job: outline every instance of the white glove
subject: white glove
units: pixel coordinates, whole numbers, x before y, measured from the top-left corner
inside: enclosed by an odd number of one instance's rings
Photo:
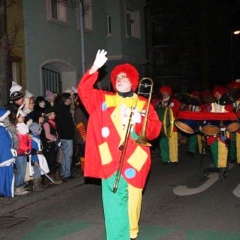
[[[132,116],[130,124],[142,123],[141,122],[141,114],[135,109],[133,109],[132,112]]]
[[[93,66],[98,67],[96,68],[101,68],[106,62],[108,59],[106,56],[107,52],[105,50],[101,50],[99,49],[96,55],[95,60],[93,64]]]

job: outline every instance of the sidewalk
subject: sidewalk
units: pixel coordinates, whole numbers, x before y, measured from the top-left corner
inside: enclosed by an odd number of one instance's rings
[[[21,208],[23,208],[30,205],[51,197],[62,194],[72,189],[80,186],[84,184],[84,178],[81,172],[77,170],[76,174],[74,174],[75,178],[62,183],[63,184],[54,185],[50,186],[43,191],[41,192],[32,192],[28,195],[24,196],[16,196],[13,198],[6,198],[0,199],[0,216],[6,215],[10,215],[15,211]]]

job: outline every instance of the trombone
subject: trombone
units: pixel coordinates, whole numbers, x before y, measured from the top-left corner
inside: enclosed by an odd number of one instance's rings
[[[140,136],[134,141],[135,144],[143,146],[147,146],[150,147],[151,145],[147,140],[146,135],[146,131],[147,119],[151,100],[153,88],[153,82],[151,78],[145,77],[146,78],[142,78],[139,84],[137,93],[138,95],[142,94],[148,96],[148,100],[147,105],[143,126]],[[118,167],[113,186],[113,193],[116,193],[118,188],[122,170],[126,152],[127,147],[129,140],[130,134],[132,127],[131,121],[132,119],[133,112],[132,110],[137,106],[133,106],[135,107],[132,107],[131,112],[129,119],[125,137],[123,142],[119,148],[120,151],[121,149],[121,153]],[[143,92],[141,91],[141,87],[148,88],[150,88],[149,92]]]
[[[145,116],[143,124],[143,127],[140,135],[135,141],[135,143],[139,145],[146,146],[150,147],[151,145],[147,140],[146,135],[146,131],[147,119],[150,105],[152,96],[153,86],[153,82],[151,78],[146,77],[141,79],[138,89],[138,94],[141,94],[148,95],[148,101]],[[145,88],[150,88],[150,91],[148,93],[144,92],[141,92],[141,86],[143,86]],[[144,80],[144,84],[143,82]]]

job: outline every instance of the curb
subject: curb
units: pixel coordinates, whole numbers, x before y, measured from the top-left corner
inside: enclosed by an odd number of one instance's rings
[[[29,195],[25,196],[18,196],[4,200],[0,200],[0,216],[13,214],[14,211],[24,208],[37,203],[45,199],[52,197],[54,197],[65,192],[69,191],[73,189],[81,186],[85,184],[85,181],[83,176],[78,176],[74,179],[72,179],[68,181],[58,185],[54,185],[48,188],[41,192],[31,192]]]

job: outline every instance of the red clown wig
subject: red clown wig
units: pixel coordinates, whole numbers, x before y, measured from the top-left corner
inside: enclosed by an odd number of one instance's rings
[[[214,87],[213,91],[212,95],[213,93],[213,97],[217,92],[221,95],[224,95],[226,92],[226,88],[220,85],[218,85]]]
[[[170,95],[171,97],[172,93],[172,89],[168,86],[163,86],[159,89],[159,93],[162,94],[163,92],[167,92],[169,96]]]
[[[208,90],[203,91],[201,94],[202,98],[204,98],[212,95],[210,90],[206,89]]]
[[[196,91],[194,91],[190,94],[194,97],[196,97],[200,99],[201,97],[201,93],[200,92],[195,90]]]
[[[236,88],[240,89],[240,82],[234,81],[230,83],[229,83],[227,87],[227,90],[231,90],[235,88]]]
[[[116,77],[121,73],[125,73],[126,75],[129,79],[132,85],[132,89],[134,92],[137,88],[139,81],[139,74],[135,67],[130,64],[126,63],[125,64],[121,64],[116,66],[112,71],[111,74],[111,82],[113,87],[116,92]]]

